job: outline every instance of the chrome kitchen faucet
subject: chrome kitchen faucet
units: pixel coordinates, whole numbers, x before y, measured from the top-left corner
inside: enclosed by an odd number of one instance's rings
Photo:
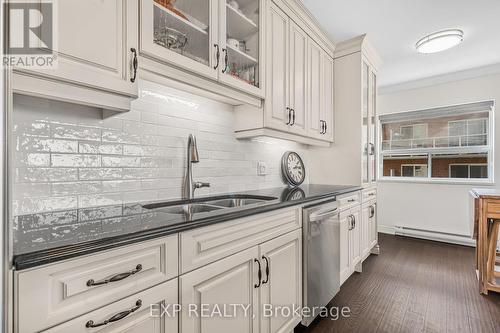
[[[194,199],[194,192],[197,188],[210,187],[210,183],[198,182],[193,182],[192,171],[192,163],[199,163],[199,155],[196,141],[196,137],[191,134],[189,136],[187,150],[187,170],[184,182],[183,195],[184,199]]]

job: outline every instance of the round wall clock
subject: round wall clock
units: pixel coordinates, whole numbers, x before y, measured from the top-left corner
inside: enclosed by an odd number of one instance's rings
[[[296,186],[301,185],[305,178],[305,169],[304,164],[302,160],[299,155],[295,152],[287,151],[289,152],[285,152],[282,158],[281,169],[283,178],[288,185]]]

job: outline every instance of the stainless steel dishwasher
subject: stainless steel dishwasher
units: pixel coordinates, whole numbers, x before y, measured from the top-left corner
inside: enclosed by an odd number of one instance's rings
[[[336,199],[331,199],[303,207],[303,304],[310,309],[311,315],[303,318],[302,324],[308,326],[316,317],[320,312],[321,307],[325,307],[333,298],[340,289],[340,230],[338,206]]]

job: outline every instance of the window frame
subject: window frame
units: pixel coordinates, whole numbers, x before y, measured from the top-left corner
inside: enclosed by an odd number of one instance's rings
[[[378,120],[377,124],[378,128],[378,143],[377,147],[378,165],[378,174],[377,181],[383,182],[406,183],[452,184],[457,185],[471,185],[490,186],[495,184],[494,163],[494,151],[495,135],[494,131],[495,123],[495,111],[496,101],[493,99],[476,102],[445,106],[428,109],[398,112],[388,114],[378,115]],[[402,117],[401,121],[407,121],[410,114],[425,111],[432,111],[440,109],[444,109],[449,110],[455,108],[462,109],[475,104],[488,104],[490,109],[484,108],[482,112],[488,112],[488,117],[476,118],[475,119],[487,119],[487,145],[483,146],[447,147],[421,148],[416,148],[389,150],[382,150],[382,145],[383,141],[382,134],[383,132],[382,127],[384,123],[393,122],[392,118]],[[432,156],[438,154],[456,154],[458,153],[483,153],[487,155],[488,178],[432,178]],[[428,173],[427,177],[409,177],[383,176],[384,156],[390,156],[395,157],[410,155],[428,155]],[[386,117],[391,117],[389,122],[384,122],[380,119]],[[484,165],[483,162],[478,164]]]

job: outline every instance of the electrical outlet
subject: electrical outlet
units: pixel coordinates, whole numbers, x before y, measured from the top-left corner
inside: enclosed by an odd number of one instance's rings
[[[267,166],[265,162],[258,162],[257,167],[257,174],[261,176],[266,175],[267,173]]]

